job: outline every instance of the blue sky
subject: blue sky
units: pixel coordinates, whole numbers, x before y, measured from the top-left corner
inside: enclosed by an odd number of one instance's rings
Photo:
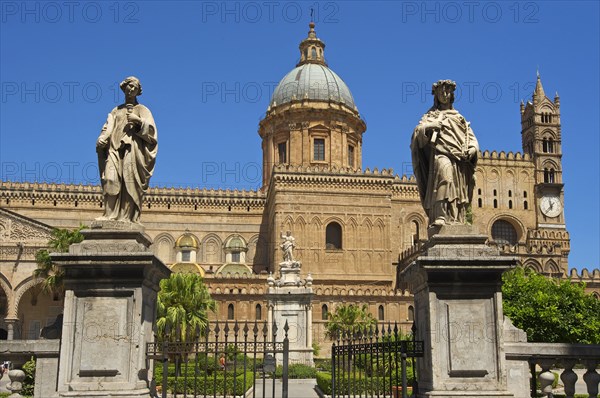
[[[460,85],[455,107],[470,121],[483,150],[521,151],[519,101],[530,98],[538,67],[547,96],[560,93],[563,142],[566,219],[572,240],[571,267],[592,269],[600,266],[599,135],[600,15],[598,1],[408,2],[313,2],[129,1],[29,2],[1,0],[0,5],[0,176],[3,180],[98,183],[94,145],[107,113],[123,99],[117,84],[128,74],[140,77],[145,92],[139,100],[152,110],[158,126],[159,153],[152,185],[255,189],[260,186],[261,145],[256,126],[264,114],[275,85],[297,63],[299,42],[307,35],[311,6],[314,10],[317,34],[327,45],[325,53],[330,67],[347,83],[367,124],[363,148],[363,167],[392,167],[398,175],[410,171],[409,140],[413,127],[431,103],[430,83],[448,77]]]

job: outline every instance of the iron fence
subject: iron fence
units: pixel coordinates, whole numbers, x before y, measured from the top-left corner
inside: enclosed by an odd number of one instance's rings
[[[414,337],[404,338],[400,332],[397,323],[388,325],[377,325],[367,328],[346,331],[337,336],[332,346],[332,398],[345,396],[350,397],[384,397],[389,396],[406,398],[408,393],[408,384],[413,390],[413,394],[417,394],[418,386],[416,382],[415,363],[417,357],[422,357],[424,352],[424,341],[415,341]],[[415,325],[411,336],[415,336]]]
[[[276,394],[284,398],[288,398],[288,373],[289,351],[288,326],[287,321],[283,328],[284,336],[282,341],[277,341],[277,326],[274,322],[269,330],[267,322],[236,322],[210,324],[202,333],[198,330],[194,335],[199,336],[191,341],[164,341],[147,344],[146,356],[149,361],[154,360],[154,378],[157,396],[174,398],[203,397],[249,396],[256,398],[257,386],[262,392],[262,398],[276,397],[275,371],[278,359],[282,368],[281,394]],[[168,330],[165,335],[170,335]]]

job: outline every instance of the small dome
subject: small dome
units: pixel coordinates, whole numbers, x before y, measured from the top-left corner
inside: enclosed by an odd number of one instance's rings
[[[198,274],[204,278],[205,272],[202,267],[198,264],[194,263],[176,263],[172,265],[171,264],[170,268],[172,272],[183,273],[194,273]]]
[[[226,247],[228,249],[246,249],[246,246],[242,238],[238,236],[234,236],[227,242]]]
[[[332,101],[344,104],[353,110],[357,110],[354,101],[353,97],[348,87],[338,75],[326,66],[318,63],[306,63],[297,67],[290,72],[283,78],[275,89],[270,104],[271,107],[297,100],[308,99],[313,100]]]
[[[181,248],[193,248],[197,249],[199,246],[197,239],[190,233],[186,232],[178,238],[175,244],[176,247]]]

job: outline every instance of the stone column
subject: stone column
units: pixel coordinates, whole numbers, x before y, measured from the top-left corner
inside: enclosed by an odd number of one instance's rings
[[[152,376],[152,362],[146,360],[146,345],[154,339],[152,328],[155,321],[156,311],[156,300],[160,280],[169,276],[170,270],[152,254],[149,248],[151,241],[140,226],[130,223],[108,222],[95,222],[90,230],[81,231],[85,237],[83,242],[70,246],[68,254],[53,254],[52,258],[64,271],[65,295],[64,318],[58,382],[59,397],[88,397],[107,398],[117,396],[121,398],[147,397],[151,394],[149,387]]]
[[[517,265],[514,257],[500,256],[498,250],[486,245],[487,236],[478,234],[470,225],[453,226],[443,226],[436,234],[432,235],[424,247],[422,255],[401,272],[400,279],[407,282],[415,298],[415,319],[417,326],[417,340],[424,340],[425,356],[418,360],[418,375],[419,397],[513,397],[508,390],[505,353],[504,349],[501,277],[504,271]]]
[[[14,340],[16,336],[15,335],[15,327],[19,320],[18,318],[5,318],[5,322],[7,326],[7,340]]]

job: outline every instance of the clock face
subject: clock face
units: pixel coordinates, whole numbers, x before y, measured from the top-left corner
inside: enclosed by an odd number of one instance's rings
[[[545,216],[554,218],[560,215],[562,211],[562,205],[558,196],[544,196],[541,200],[540,205],[540,209]]]

